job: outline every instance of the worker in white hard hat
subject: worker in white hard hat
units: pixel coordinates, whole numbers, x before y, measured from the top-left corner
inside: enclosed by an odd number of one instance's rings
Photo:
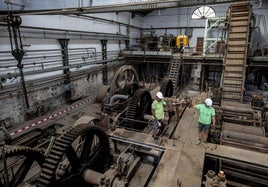
[[[212,122],[213,128],[215,125],[215,121],[216,123],[215,116],[215,110],[212,105],[213,103],[211,99],[212,98],[206,98],[203,104],[199,104],[195,105],[195,108],[199,111],[198,126],[198,141],[195,143],[198,145],[202,143],[206,149],[208,147],[207,145],[207,141],[208,133]]]
[[[162,121],[164,118],[164,110],[166,103],[163,99],[164,97],[162,93],[161,92],[157,92],[156,95],[156,99],[153,101],[152,106],[152,113],[154,120],[155,124],[154,122],[153,128],[152,135],[154,139],[157,139],[157,137],[161,132],[163,130]]]

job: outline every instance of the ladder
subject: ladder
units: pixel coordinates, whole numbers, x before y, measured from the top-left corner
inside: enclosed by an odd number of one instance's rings
[[[171,80],[173,85],[173,89],[176,90],[178,83],[179,73],[181,65],[181,60],[180,56],[177,56],[173,55],[172,61],[169,73],[168,78],[169,79]]]
[[[250,27],[250,23],[252,8],[248,0],[235,3],[231,4],[229,12],[229,32],[227,40],[227,46],[226,55],[224,61],[224,65],[225,65],[224,69],[222,93],[222,101],[229,101],[242,103],[243,99],[244,87],[245,77],[246,65],[248,46]]]

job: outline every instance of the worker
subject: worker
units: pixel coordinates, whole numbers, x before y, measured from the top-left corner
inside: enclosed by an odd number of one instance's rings
[[[154,120],[154,122],[152,134],[154,140],[158,138],[156,137],[159,136],[163,130],[162,120],[164,119],[164,110],[166,103],[163,99],[164,98],[162,93],[161,92],[157,92],[156,95],[156,99],[153,101],[152,106],[152,113]]]
[[[212,105],[212,101],[210,98],[206,98],[203,104],[199,104],[195,105],[195,108],[199,111],[198,126],[198,141],[195,143],[198,145],[202,143],[205,148],[207,148],[208,147],[207,142],[208,133],[210,128],[211,122],[214,128],[215,126],[215,110]]]

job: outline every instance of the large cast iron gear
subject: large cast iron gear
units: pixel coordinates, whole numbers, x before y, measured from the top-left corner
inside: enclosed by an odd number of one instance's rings
[[[139,79],[138,74],[134,67],[130,65],[123,65],[116,71],[111,81],[110,86],[106,85],[101,86],[98,91],[97,94],[96,98],[96,102],[101,103],[104,101],[106,95],[110,92],[110,96],[114,95],[115,94],[127,94],[131,96],[138,88]]]
[[[67,130],[61,136],[57,138],[52,148],[48,154],[42,167],[41,175],[39,180],[37,184],[38,187],[65,186],[64,187],[77,185],[80,186],[86,185],[82,177],[83,170],[88,168],[98,172],[103,172],[106,168],[105,169],[107,163],[106,161],[110,154],[110,147],[109,140],[105,132],[99,127],[95,125],[93,121],[86,124],[80,124]],[[67,160],[68,169],[67,167],[62,177],[58,178],[57,171],[60,166],[59,164]],[[77,146],[79,147],[77,150]]]
[[[34,167],[34,173],[39,173],[40,175],[41,170],[41,166],[44,160],[45,156],[44,157],[44,152],[40,149],[33,148],[21,146],[14,146],[6,145],[3,147],[1,147],[0,158],[1,163],[0,164],[2,166],[4,166],[0,168],[4,168],[6,164],[9,165],[13,163],[15,160],[16,164],[12,168],[8,167],[2,171],[3,177],[0,182],[0,186],[11,187],[17,187],[21,184],[24,183],[28,183],[30,179],[29,173],[31,168]],[[38,172],[38,169],[40,169],[40,172]],[[7,172],[9,173],[4,173]]]
[[[138,89],[134,94],[129,103],[128,109],[126,113],[127,121],[127,125],[128,125],[132,128],[136,128],[134,125],[133,121],[127,119],[129,119],[138,120],[142,118],[144,114],[151,114],[151,108],[152,100],[150,92],[144,89]],[[138,129],[141,127],[137,127]]]
[[[130,82],[134,82],[138,83],[139,81],[139,79],[138,74],[136,70],[133,66],[129,65],[124,65],[119,68],[114,75],[114,76],[111,82],[111,92],[114,93],[123,89],[126,84]]]
[[[161,84],[160,88],[160,92],[162,92],[165,98],[166,97],[172,97],[173,95],[173,85],[172,80],[168,79],[164,79]]]

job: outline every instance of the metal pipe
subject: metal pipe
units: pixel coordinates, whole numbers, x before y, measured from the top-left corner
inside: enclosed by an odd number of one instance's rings
[[[141,30],[142,28],[140,27],[128,24],[116,21],[102,18],[91,16],[83,14],[79,15],[65,15],[71,17],[87,18],[95,20],[98,20],[111,23],[115,23],[119,25],[121,25],[132,28],[137,30]]]
[[[32,38],[41,38],[33,35],[35,34],[39,34],[43,36],[44,36],[45,33],[45,38],[54,38],[58,39],[60,34],[66,37],[67,34],[68,36],[68,38],[77,37],[81,39],[81,37],[92,37],[92,39],[104,39],[115,40],[122,39],[126,39],[130,38],[126,35],[119,34],[103,33],[97,32],[79,31],[69,30],[59,29],[47,28],[39,27],[25,26],[21,26],[21,27],[23,30],[24,35],[22,36],[25,38],[29,37]],[[6,34],[6,30],[4,29],[3,28],[1,37],[6,37],[9,35],[3,35]],[[6,24],[0,24],[0,26],[5,26],[6,28]],[[29,29],[33,29],[29,31],[26,30]],[[32,31],[34,30],[38,30],[36,32]],[[59,33],[55,33],[55,31],[57,32]],[[26,35],[29,34],[29,36]],[[47,36],[50,35],[50,37]]]
[[[266,137],[258,136],[244,133],[231,131],[227,130],[223,130],[222,133],[222,140],[226,139],[225,138],[229,140],[234,140],[238,141],[240,140],[245,142],[249,144],[256,144],[256,148],[258,146],[260,146],[268,148],[268,138]]]
[[[40,50],[31,50],[26,52],[42,52],[43,53],[45,51],[50,52],[48,51],[53,51],[57,52],[57,51],[61,52],[61,49],[44,49]],[[0,53],[10,53],[10,51],[0,51]]]
[[[24,75],[32,75],[40,73],[44,73],[54,71],[63,70],[67,68],[76,68],[78,66],[88,65],[92,65],[91,61],[86,63],[81,63],[72,65],[64,66],[65,67],[59,66],[61,67],[48,68],[46,69],[26,72],[25,71]],[[93,64],[101,64],[105,62],[107,62],[107,63],[119,60],[120,58],[116,59],[108,60],[101,60],[96,63]],[[14,77],[18,76],[20,74],[18,73],[12,73],[11,76]],[[6,77],[6,75],[0,75],[0,79]]]
[[[45,86],[47,86],[48,83],[58,83],[59,81],[63,81],[63,79],[62,79],[64,75],[62,74],[60,75],[56,75],[36,80],[28,81],[28,90],[31,91],[38,89],[44,85]],[[101,71],[101,66],[96,66],[88,69],[80,70],[81,71],[72,72],[71,77],[73,79],[79,77],[85,77],[89,75],[87,74],[94,72]],[[4,96],[4,94],[15,93],[20,90],[19,83],[16,84],[8,85],[6,85],[3,90],[2,88],[0,91],[0,96]],[[108,67],[111,68],[115,66],[114,64],[108,64]],[[122,60],[120,57],[118,60],[119,66],[120,64],[120,60]],[[38,88],[36,87],[39,86]]]
[[[222,130],[226,130],[231,131],[243,133],[250,134],[258,136],[263,136],[265,135],[265,131],[264,130],[262,126],[262,128],[260,127],[251,126],[241,125],[233,123],[223,122],[222,125]]]
[[[113,106],[114,101],[117,99],[122,99],[127,100],[128,98],[128,96],[127,95],[115,94],[117,95],[113,95],[110,99],[109,104],[109,106]]]
[[[260,175],[260,174],[264,176],[268,176],[268,169],[265,167],[262,168],[258,166],[259,167],[255,167],[253,163],[253,165],[247,165],[240,162],[235,162],[226,160],[222,160],[222,166],[225,167],[231,167],[241,170],[243,170],[245,173],[246,171],[252,173],[256,175]]]
[[[86,169],[82,174],[82,178],[88,183],[94,185],[100,185],[101,181],[103,180],[102,178],[103,174],[95,171],[94,170]]]
[[[256,184],[252,186],[254,186],[257,185],[255,186],[262,185],[266,185],[268,184],[268,180],[262,179],[252,176],[247,175],[242,173],[237,173],[239,172],[232,171],[228,169],[224,169],[224,173],[225,171],[226,175],[233,176],[238,179],[242,179],[245,183],[249,183],[245,181],[251,181],[255,183]]]
[[[45,56],[44,54],[39,54],[43,56],[30,56],[23,58],[26,60],[35,60],[40,58],[41,59],[55,57],[62,57],[62,55],[61,54],[55,55],[53,55],[49,54]],[[94,52],[93,54],[96,60],[97,57],[96,48],[82,48],[86,50],[90,49],[95,51]],[[0,59],[0,64],[1,62],[1,61],[8,62],[6,61],[11,61],[11,62],[15,60],[12,58],[8,58],[10,59]],[[108,56],[111,54],[109,53],[116,55],[118,55],[119,51],[111,51],[113,52],[108,52]],[[83,54],[87,54],[87,55],[89,54],[85,52],[82,52],[78,53],[70,53],[70,55]],[[24,63],[24,65],[25,65],[30,63]],[[7,52],[10,53],[10,51]],[[100,53],[99,53],[100,55],[102,54]],[[28,51],[31,52],[33,51]],[[42,61],[45,62],[47,61]],[[61,52],[60,50],[59,52]],[[34,53],[33,55],[35,55]]]
[[[252,108],[242,107],[237,106],[233,105],[234,106],[228,106],[224,105],[220,108],[224,111],[223,112],[227,111],[225,112],[232,112],[236,114],[237,113],[241,113],[245,114],[245,113],[249,114],[253,114],[253,110]]]

